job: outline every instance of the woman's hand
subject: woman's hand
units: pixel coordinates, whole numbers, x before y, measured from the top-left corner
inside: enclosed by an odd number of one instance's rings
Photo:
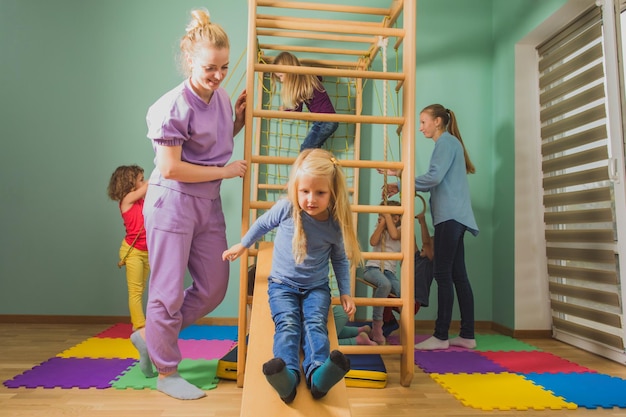
[[[237,135],[242,128],[245,124],[245,116],[246,102],[247,94],[245,89],[237,99],[234,107],[235,115],[234,127],[233,132],[233,136]]]
[[[243,160],[238,160],[230,163],[225,166],[224,167],[226,173],[224,177],[225,178],[243,177],[247,170],[247,161]]]

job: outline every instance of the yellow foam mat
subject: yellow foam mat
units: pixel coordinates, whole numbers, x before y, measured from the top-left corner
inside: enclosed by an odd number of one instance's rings
[[[94,337],[88,339],[81,343],[71,348],[64,351],[56,356],[66,358],[104,358],[108,359],[121,358],[126,358],[139,359],[138,351],[134,347],[130,339],[122,338],[102,338]]]
[[[387,381],[387,376],[386,372],[351,369],[345,376],[345,382],[347,387],[368,388],[385,388]]]
[[[492,410],[496,409],[503,410],[524,410],[533,409],[537,410],[552,409],[576,409],[578,405],[566,401],[561,397],[554,396],[551,392],[545,390],[519,375],[511,373],[459,374],[438,374],[434,373],[429,375],[466,406],[484,410]]]

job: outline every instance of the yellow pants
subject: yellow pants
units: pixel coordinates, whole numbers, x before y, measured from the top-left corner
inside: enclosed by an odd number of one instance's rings
[[[148,251],[143,251],[133,247],[126,259],[126,275],[128,290],[128,300],[130,316],[134,331],[145,326],[145,317],[143,305],[143,295],[145,290],[150,269],[148,258]],[[124,239],[119,251],[120,257],[120,261],[128,252],[130,246]]]

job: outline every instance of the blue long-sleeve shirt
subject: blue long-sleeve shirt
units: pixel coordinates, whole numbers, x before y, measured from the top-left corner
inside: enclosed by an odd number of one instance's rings
[[[428,171],[424,174],[415,178],[415,191],[430,192],[430,203],[433,220],[433,226],[448,220],[454,220],[466,226],[475,237],[479,231],[474,216],[472,207],[463,149],[462,145],[457,138],[446,131],[436,140],[434,149],[431,158]]]
[[[294,231],[294,224],[292,214],[292,204],[286,199],[280,199],[272,207],[256,220],[242,239],[241,244],[248,248],[269,231],[277,228],[274,243],[272,266],[270,274],[271,279],[304,289],[313,288],[329,282],[329,259],[332,264],[340,295],[350,294],[350,269],[344,245],[341,229],[337,223],[331,218],[325,221],[319,221],[302,212],[302,223],[307,239],[307,253],[302,263],[296,264],[292,251],[292,239]]]

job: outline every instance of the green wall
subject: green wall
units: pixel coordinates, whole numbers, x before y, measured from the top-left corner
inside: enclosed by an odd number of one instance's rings
[[[109,176],[117,165],[139,163],[149,173],[153,167],[153,152],[146,136],[145,113],[150,104],[181,80],[175,61],[179,40],[192,8],[207,4],[215,21],[223,25],[231,39],[231,77],[225,87],[233,96],[243,89],[244,60],[236,65],[246,46],[247,2],[239,0],[231,3],[154,0],[0,0],[0,102],[3,150],[0,154],[0,314],[71,315],[127,315],[125,274],[116,267],[118,247],[124,232],[116,204],[108,199],[105,192]],[[476,297],[476,318],[513,326],[513,110],[513,44],[566,0],[419,0],[417,26],[416,109],[438,101],[456,112],[463,137],[478,172],[469,178],[480,235],[466,238],[467,262]],[[240,237],[241,179],[226,180],[222,195],[227,212],[228,238],[232,244]],[[231,282],[225,303],[210,315],[217,317],[237,316],[238,263],[231,268]],[[417,173],[426,171],[433,144],[416,131]],[[366,194],[378,199],[382,178],[362,176],[371,180]],[[354,4],[387,7],[388,0],[355,0]],[[418,315],[419,319],[435,318],[436,308],[433,304]],[[243,134],[237,136],[234,158],[241,158]],[[365,156],[374,150],[363,149]]]
[[[566,2],[566,0],[517,0],[499,1],[495,0],[493,8],[493,48],[494,52],[493,69],[493,112],[491,116],[491,129],[490,134],[493,138],[493,164],[491,173],[494,187],[493,214],[492,226],[493,230],[493,257],[492,261],[493,287],[492,308],[495,313],[492,321],[514,329],[515,318],[514,311],[514,219],[515,189],[514,120],[515,116],[514,95],[515,72],[514,47],[522,38]],[[534,260],[518,260],[518,262],[526,262]]]

